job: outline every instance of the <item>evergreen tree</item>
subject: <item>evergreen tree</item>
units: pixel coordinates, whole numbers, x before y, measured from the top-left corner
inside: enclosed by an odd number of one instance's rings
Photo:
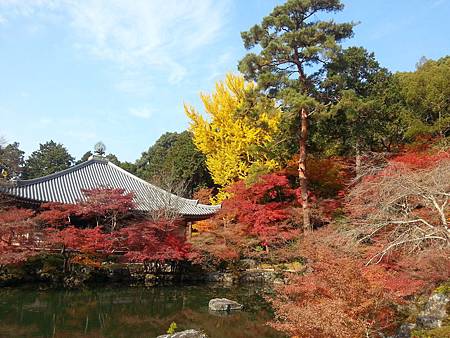
[[[400,142],[403,133],[400,122],[401,100],[395,94],[395,81],[388,70],[380,66],[373,53],[370,53],[361,47],[350,47],[336,54],[330,63],[325,66],[326,76],[321,83],[325,102],[334,103],[327,108],[327,113],[322,113],[316,126],[313,137],[314,143],[319,145],[322,152],[326,155],[333,155],[356,156],[356,172],[359,173],[361,154],[365,151],[391,150],[392,144]]]
[[[406,120],[408,124],[408,136],[414,136],[424,134],[438,135],[442,137],[448,137],[450,133],[450,55],[437,60],[431,60],[421,59],[415,72],[408,72],[396,74],[401,86],[401,94],[405,101],[408,112]]]
[[[318,19],[318,14],[343,10],[343,6],[339,0],[288,0],[285,4],[275,7],[271,14],[263,19],[262,24],[253,26],[249,31],[241,33],[246,48],[251,49],[257,46],[261,49],[258,53],[249,53],[239,62],[239,70],[245,74],[247,78],[256,80],[261,88],[281,99],[283,103],[283,109],[287,112],[295,113],[300,121],[299,160],[299,177],[301,190],[304,228],[311,229],[309,210],[308,187],[306,165],[308,130],[308,121],[317,104],[316,98],[317,94],[316,84],[324,66],[339,48],[338,42],[353,35],[353,23],[346,23],[338,24],[331,20],[327,21]]]
[[[109,154],[104,157],[114,164],[118,166],[121,166],[121,163],[117,156],[111,153]]]
[[[39,145],[39,150],[34,151],[26,161],[24,173],[27,179],[39,177],[47,175],[69,168],[73,163],[74,159],[63,145],[55,142],[51,140],[51,141]]]
[[[75,164],[80,164],[84,162],[88,161],[89,158],[93,155],[91,151],[87,151]]]
[[[199,188],[212,186],[212,179],[206,167],[204,155],[197,150],[192,140],[192,134],[187,131],[180,133],[166,133],[159,138],[146,152],[142,153],[141,158],[137,160],[135,165],[127,164],[131,172],[135,172],[138,176],[163,188],[172,192],[189,197]],[[128,168],[123,167],[126,171]]]
[[[0,145],[0,170],[1,176],[5,179],[9,179],[15,177],[20,176],[23,170],[24,162],[24,151],[20,150],[18,141],[4,146]]]
[[[133,174],[136,174],[136,164],[126,161],[125,162],[121,162],[120,165],[121,168]]]

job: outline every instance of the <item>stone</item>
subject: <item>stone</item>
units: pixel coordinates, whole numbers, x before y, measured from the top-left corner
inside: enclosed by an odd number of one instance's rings
[[[416,326],[416,324],[410,323],[404,323],[406,324],[402,324],[394,337],[395,338],[411,338],[411,335],[412,331]]]
[[[172,334],[167,334],[158,336],[157,338],[208,338],[208,336],[204,333],[200,331],[192,329],[188,330],[187,330],[179,332]]]
[[[225,272],[212,272],[207,274],[206,279],[207,282],[219,282],[225,284],[234,284],[236,280],[234,274]]]
[[[257,265],[256,261],[253,259],[242,259],[239,261],[239,265],[243,268],[246,269],[255,269]]]
[[[209,301],[209,309],[212,311],[231,311],[242,310],[243,306],[243,305],[231,300],[224,298],[214,298]]]
[[[242,283],[273,283],[277,277],[278,275],[276,272],[272,271],[263,271],[255,269],[256,270],[248,270],[242,273],[239,280]]]
[[[429,299],[425,307],[425,308],[417,318],[416,323],[418,327],[430,329],[441,327],[443,321],[447,315],[446,310],[447,304],[450,300],[450,299],[446,294],[434,293]]]
[[[153,286],[157,284],[157,276],[153,274],[145,274],[144,281],[145,286]]]

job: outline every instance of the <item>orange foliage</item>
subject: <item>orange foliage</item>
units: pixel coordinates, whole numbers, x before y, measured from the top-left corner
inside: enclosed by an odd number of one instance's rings
[[[87,256],[83,255],[76,255],[70,259],[70,263],[73,264],[77,264],[81,265],[95,268],[99,268],[101,265],[101,261],[97,260],[92,257]]]
[[[310,188],[315,195],[320,198],[333,198],[338,197],[339,193],[344,189],[351,179],[352,173],[350,169],[351,168],[345,159],[336,157],[332,158],[319,158],[309,157],[306,164]],[[290,179],[297,180],[298,178],[298,155],[295,155],[292,160],[288,162],[287,166],[283,171]]]
[[[193,193],[193,199],[195,199],[199,201],[199,203],[206,204],[210,204],[211,198],[213,197],[214,189],[215,188],[202,188]]]
[[[383,286],[373,282],[371,274],[367,274],[362,260],[355,257],[355,253],[346,251],[339,241],[339,235],[328,230],[320,230],[304,237],[300,246],[302,255],[307,258],[310,272],[302,276],[295,275],[290,277],[290,282],[286,285],[277,287],[277,297],[271,300],[276,316],[271,326],[292,336],[307,337],[361,337],[377,331],[389,329],[394,323],[394,311],[393,302],[395,298],[387,292]],[[336,239],[335,245],[330,244],[329,238]],[[383,270],[376,273],[383,275]]]

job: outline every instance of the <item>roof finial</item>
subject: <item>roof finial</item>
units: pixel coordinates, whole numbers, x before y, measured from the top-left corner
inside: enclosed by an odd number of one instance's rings
[[[94,151],[95,155],[103,156],[104,155],[106,151],[106,147],[104,143],[100,141],[101,142],[97,142],[94,147]]]

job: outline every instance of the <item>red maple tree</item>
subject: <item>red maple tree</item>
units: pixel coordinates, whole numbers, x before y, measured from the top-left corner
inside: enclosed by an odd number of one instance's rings
[[[298,190],[292,187],[286,175],[279,173],[273,173],[261,177],[259,181],[248,187],[244,181],[238,181],[229,188],[232,197],[224,201],[220,212],[212,218],[203,222],[201,227],[204,231],[199,235],[193,238],[194,247],[202,253],[198,257],[213,263],[221,260],[232,261],[242,256],[251,257],[260,257],[268,254],[272,249],[276,249],[285,245],[299,236],[300,227],[296,222],[300,211],[298,203]]]
[[[33,223],[32,218],[35,213],[31,210],[13,207],[11,208],[0,210],[0,264],[16,264],[25,261],[32,256],[36,255],[38,252],[36,248],[39,238],[37,237],[35,224]]]
[[[125,261],[130,262],[137,262],[156,267],[160,267],[162,263],[171,263],[185,260],[189,257],[190,249],[190,245],[186,242],[184,234],[184,228],[178,220],[159,220],[157,221],[145,219],[139,219],[118,231],[115,235],[118,247],[125,252],[124,257]]]
[[[133,200],[135,194],[131,193],[125,193],[125,189],[96,188],[98,189],[83,190],[86,199],[77,204],[77,215],[78,215],[84,218],[94,218],[96,222],[96,226],[103,225],[111,232],[117,229],[119,220],[121,216],[124,216],[134,210],[136,206]]]

